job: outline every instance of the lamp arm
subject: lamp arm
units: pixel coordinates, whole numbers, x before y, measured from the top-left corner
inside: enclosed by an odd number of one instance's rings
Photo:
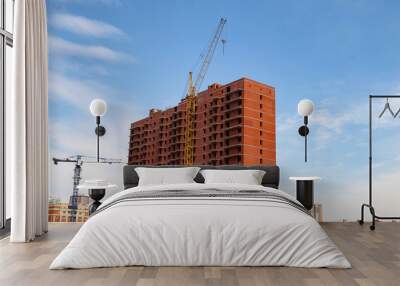
[[[304,135],[305,139],[305,162],[307,162],[307,132],[305,132],[305,137]],[[307,130],[308,120],[308,116],[304,116],[304,124]]]
[[[305,135],[305,162],[307,162],[307,135]]]
[[[98,132],[96,132],[97,134],[97,162],[99,162],[99,137],[100,137],[99,135],[100,131],[99,133],[100,120],[100,116],[96,116],[96,120],[97,128]]]

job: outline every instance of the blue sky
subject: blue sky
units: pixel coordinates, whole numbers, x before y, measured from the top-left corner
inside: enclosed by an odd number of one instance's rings
[[[395,93],[400,90],[400,19],[398,15],[400,1],[341,0],[331,1],[141,1],[115,0],[48,0],[50,79],[50,142],[52,153],[60,156],[80,153],[91,154],[95,151],[93,137],[93,120],[88,111],[88,103],[95,97],[105,98],[109,104],[109,110],[103,122],[108,129],[107,137],[103,138],[104,156],[126,158],[127,154],[129,122],[146,115],[149,108],[164,108],[176,104],[182,97],[188,71],[192,69],[209,40],[221,16],[228,20],[222,36],[227,42],[224,55],[219,45],[202,88],[214,82],[226,83],[242,77],[248,77],[276,87],[278,160],[284,176],[300,174],[315,174],[326,178],[321,184],[327,196],[338,189],[350,188],[355,180],[364,188],[367,169],[367,100],[368,94]],[[400,159],[394,151],[400,136],[395,130],[399,127],[398,121],[386,118],[376,126],[377,174],[384,176],[395,171]],[[310,98],[316,103],[316,111],[311,118],[310,163],[303,163],[303,143],[296,131],[302,120],[297,114],[297,102],[303,98]],[[56,169],[53,182],[57,186],[60,175]],[[400,106],[400,101],[392,103],[396,110]],[[291,188],[290,183],[284,179],[283,186]],[[384,106],[379,101],[374,112]],[[364,197],[359,193],[357,205]],[[71,188],[66,180],[64,190]]]

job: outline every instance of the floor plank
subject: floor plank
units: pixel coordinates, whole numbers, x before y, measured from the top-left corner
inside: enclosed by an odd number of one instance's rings
[[[345,254],[352,264],[353,268],[348,270],[338,269],[314,269],[279,267],[129,267],[76,270],[65,270],[51,271],[47,269],[51,262],[80,228],[81,224],[50,224],[49,233],[29,244],[10,244],[7,238],[0,241],[0,285],[4,286],[67,285],[125,285],[148,286],[178,286],[182,285],[207,286],[225,285],[232,286],[300,285],[309,286],[330,285],[363,286],[400,285],[400,223],[392,222],[379,223],[375,232],[370,231],[367,225],[360,226],[355,223],[326,223],[322,225],[332,239]]]

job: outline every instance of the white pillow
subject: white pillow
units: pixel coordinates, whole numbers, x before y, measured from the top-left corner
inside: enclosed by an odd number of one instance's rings
[[[138,167],[134,169],[138,175],[139,179],[138,186],[154,185],[177,184],[191,183],[195,183],[194,179],[201,168],[197,167],[167,168],[156,168]]]
[[[206,184],[213,183],[241,184],[257,185],[261,185],[263,177],[266,172],[261,170],[223,170],[208,169],[200,171],[200,172],[204,178]]]

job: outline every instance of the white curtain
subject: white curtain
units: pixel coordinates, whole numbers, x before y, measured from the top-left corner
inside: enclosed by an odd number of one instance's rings
[[[10,123],[7,136],[11,136],[9,141],[11,146],[7,146],[10,160],[6,164],[10,169],[9,176],[11,192],[11,233],[10,242],[27,242],[47,232],[48,222],[48,137],[47,133],[48,111],[48,81],[46,5],[45,0],[15,0],[14,49],[13,93],[10,104],[12,107],[7,116]]]

